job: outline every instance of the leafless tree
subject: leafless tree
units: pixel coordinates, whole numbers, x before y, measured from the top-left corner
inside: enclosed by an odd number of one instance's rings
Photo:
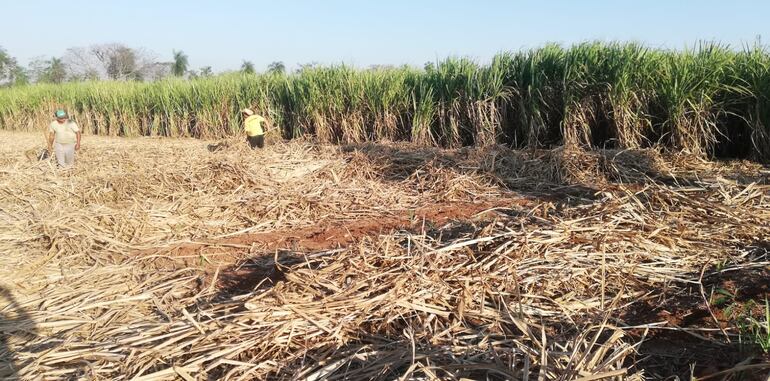
[[[149,65],[143,69],[143,76],[144,80],[149,80],[156,81],[168,77],[172,75],[172,67],[173,63],[169,62],[156,62]]]
[[[117,43],[93,45],[89,47],[75,47],[67,50],[64,59],[74,79],[102,79],[125,80],[150,80],[159,79],[158,64],[153,53],[141,48],[133,48]]]
[[[72,80],[98,80],[107,78],[106,73],[102,64],[91,51],[90,48],[81,47],[68,48],[63,57],[63,61],[67,66]]]

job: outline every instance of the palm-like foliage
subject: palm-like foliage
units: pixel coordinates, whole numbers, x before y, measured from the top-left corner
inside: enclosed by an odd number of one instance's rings
[[[245,74],[254,74],[255,72],[254,64],[252,62],[248,61],[243,61],[241,68],[241,71]]]
[[[173,75],[179,77],[183,76],[187,72],[189,63],[188,60],[188,56],[182,51],[173,51],[173,58],[172,71]]]
[[[268,65],[268,72],[275,74],[284,74],[286,70],[284,63],[280,61],[276,61]]]

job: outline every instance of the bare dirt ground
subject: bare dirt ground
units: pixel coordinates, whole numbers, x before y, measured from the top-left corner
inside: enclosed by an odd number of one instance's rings
[[[24,154],[42,147],[42,136],[1,132],[0,137],[0,353],[0,377],[27,379],[541,379],[766,379],[770,371],[770,312],[766,313],[770,275],[770,169],[750,162],[709,162],[686,155],[662,155],[654,150],[589,152],[566,149],[521,152],[500,148],[442,150],[395,144],[365,144],[336,147],[274,141],[264,150],[254,152],[234,140],[212,153],[204,140],[86,137],[75,169],[66,172]]]

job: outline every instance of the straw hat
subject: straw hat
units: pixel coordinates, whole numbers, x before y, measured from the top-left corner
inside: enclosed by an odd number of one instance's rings
[[[250,116],[254,115],[254,113],[251,109],[247,108],[244,108],[241,112],[244,114],[248,115],[246,116]]]

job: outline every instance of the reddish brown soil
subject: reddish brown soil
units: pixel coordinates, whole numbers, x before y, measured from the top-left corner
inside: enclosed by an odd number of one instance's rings
[[[259,243],[268,250],[285,249],[316,251],[331,249],[347,246],[363,237],[392,232],[399,229],[405,229],[425,221],[437,225],[443,224],[449,221],[467,219],[478,213],[503,205],[510,207],[511,203],[493,203],[489,202],[475,203],[435,204],[415,210],[413,216],[388,217],[332,223],[285,232],[281,231],[277,232],[251,234],[234,237],[230,243],[245,244]]]
[[[140,256],[153,257],[151,265],[160,269],[168,267],[177,268],[182,262],[185,266],[206,268],[205,285],[216,281],[216,289],[225,294],[248,292],[260,287],[269,287],[284,277],[272,261],[274,252],[280,253],[280,263],[290,262],[296,257],[302,257],[295,252],[322,251],[346,247],[366,237],[390,233],[397,230],[416,230],[443,225],[452,221],[466,221],[475,217],[489,219],[491,215],[484,212],[497,208],[518,208],[535,205],[534,201],[523,198],[498,198],[500,199],[474,202],[433,203],[416,209],[411,213],[401,216],[387,216],[338,222],[329,222],[303,228],[262,233],[243,234],[227,238],[198,243],[156,248],[135,253]],[[203,256],[212,263],[201,261]]]
[[[186,244],[141,251],[138,255],[158,254],[177,257],[195,257],[204,249],[210,247],[218,247],[222,253],[244,252],[244,248],[254,246],[264,252],[273,252],[280,249],[287,249],[295,251],[319,251],[348,246],[364,237],[389,233],[396,230],[417,227],[424,223],[428,225],[442,225],[450,221],[470,219],[476,215],[495,208],[508,208],[532,205],[534,202],[521,198],[503,198],[492,201],[441,203],[434,203],[415,209],[411,215],[395,216],[385,216],[378,218],[359,219],[341,222],[329,222],[289,231],[281,230],[272,232],[243,234],[227,238],[198,243]]]

